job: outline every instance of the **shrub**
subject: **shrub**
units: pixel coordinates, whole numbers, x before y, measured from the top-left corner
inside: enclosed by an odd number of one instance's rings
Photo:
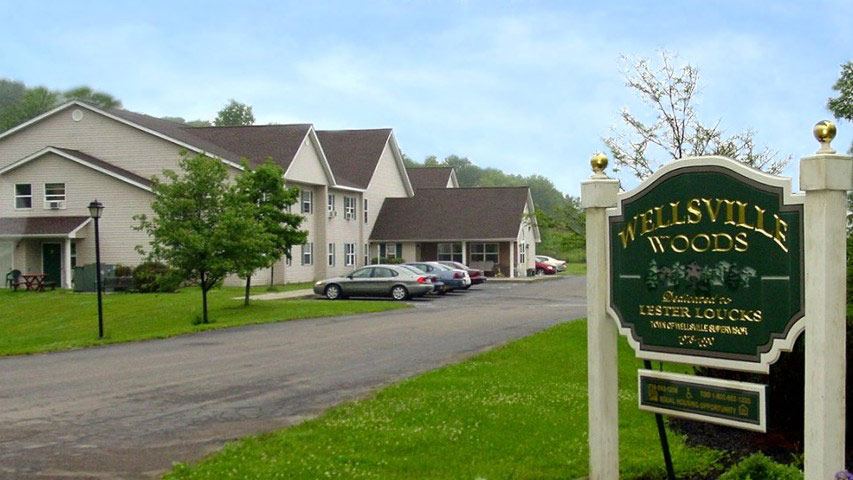
[[[133,267],[118,264],[115,268],[115,277],[131,277],[133,274]]]
[[[382,257],[380,258],[374,257],[371,261],[372,264],[401,264],[406,262],[406,260],[398,257],[394,258],[390,258]]]
[[[758,480],[763,479],[786,480],[803,480],[803,474],[800,470],[793,466],[780,464],[775,462],[761,453],[756,453],[746,458],[731,468],[724,474],[720,476],[720,480]]]
[[[168,293],[176,291],[181,286],[182,280],[173,270],[163,263],[157,262],[144,262],[136,267],[133,272],[133,279],[134,289],[143,293]]]

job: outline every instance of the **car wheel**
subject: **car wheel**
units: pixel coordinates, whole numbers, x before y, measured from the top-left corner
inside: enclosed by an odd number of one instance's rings
[[[536,275],[544,275],[544,269],[538,268],[536,270]]]
[[[391,291],[391,295],[393,299],[399,301],[404,300],[408,298],[409,294],[406,288],[402,285],[398,285],[393,287]]]
[[[327,299],[332,300],[340,299],[342,297],[341,290],[339,286],[335,284],[330,284],[332,285],[327,286],[325,290],[325,295]]]

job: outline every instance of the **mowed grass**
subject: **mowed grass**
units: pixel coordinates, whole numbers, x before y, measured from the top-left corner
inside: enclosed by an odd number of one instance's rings
[[[195,466],[177,464],[166,479],[280,478],[297,479],[335,478],[430,479],[574,479],[588,475],[587,423],[586,322],[578,321],[558,326],[457,364],[387,387],[367,398],[332,409],[320,417],[291,428],[234,442]],[[622,340],[619,353],[620,387],[619,392],[622,478],[666,478],[653,414],[637,410],[636,370],[641,364]],[[669,439],[679,479],[711,468],[723,454],[713,450],[686,447],[682,437],[670,432]]]
[[[98,340],[97,298],[95,294],[75,293],[65,290],[42,293],[0,290],[0,356],[63,350],[104,344],[137,341],[242,325],[285,321],[294,319],[377,312],[406,307],[405,303],[386,301],[331,301],[311,299],[252,301],[249,307],[243,307],[242,295],[245,289],[237,287],[224,287],[211,290],[208,295],[210,324],[199,324],[202,311],[200,288],[187,287],[173,294],[110,293],[103,296],[105,335],[103,340]],[[309,288],[312,284],[298,284],[276,287],[280,291]],[[268,293],[266,287],[252,288],[252,294]]]

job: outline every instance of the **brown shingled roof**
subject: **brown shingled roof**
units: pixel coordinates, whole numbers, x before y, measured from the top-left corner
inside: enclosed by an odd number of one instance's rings
[[[78,158],[91,164],[146,186],[150,187],[152,184],[151,180],[102,160],[77,150],[59,147],[51,147]]]
[[[294,124],[292,125],[262,125],[240,126],[200,127],[189,127],[185,128],[192,134],[197,136],[248,159],[251,165],[255,166],[260,164],[270,157],[285,170],[289,167],[311,127],[311,124]]]
[[[364,130],[340,130],[336,131],[320,130],[316,132],[336,180],[339,184],[357,188],[366,189],[376,168],[380,157],[391,134],[392,129],[366,129]]]
[[[0,236],[52,235],[63,236],[68,234],[79,227],[91,217],[85,216],[40,216],[36,217],[28,217],[0,218]]]
[[[406,168],[413,189],[437,188],[447,188],[451,176],[453,171],[453,167],[421,167],[417,168]]]
[[[370,237],[371,241],[409,240],[432,241],[459,240],[480,240],[516,238],[521,224],[523,211],[529,195],[529,187],[480,187],[482,188],[419,189],[413,198],[389,198],[385,199]]]

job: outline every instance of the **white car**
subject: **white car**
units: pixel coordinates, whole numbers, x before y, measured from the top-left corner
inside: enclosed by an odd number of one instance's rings
[[[537,255],[536,258],[537,261],[553,266],[559,271],[565,271],[567,267],[566,266],[566,261],[560,260],[555,259],[551,257],[542,255]]]

